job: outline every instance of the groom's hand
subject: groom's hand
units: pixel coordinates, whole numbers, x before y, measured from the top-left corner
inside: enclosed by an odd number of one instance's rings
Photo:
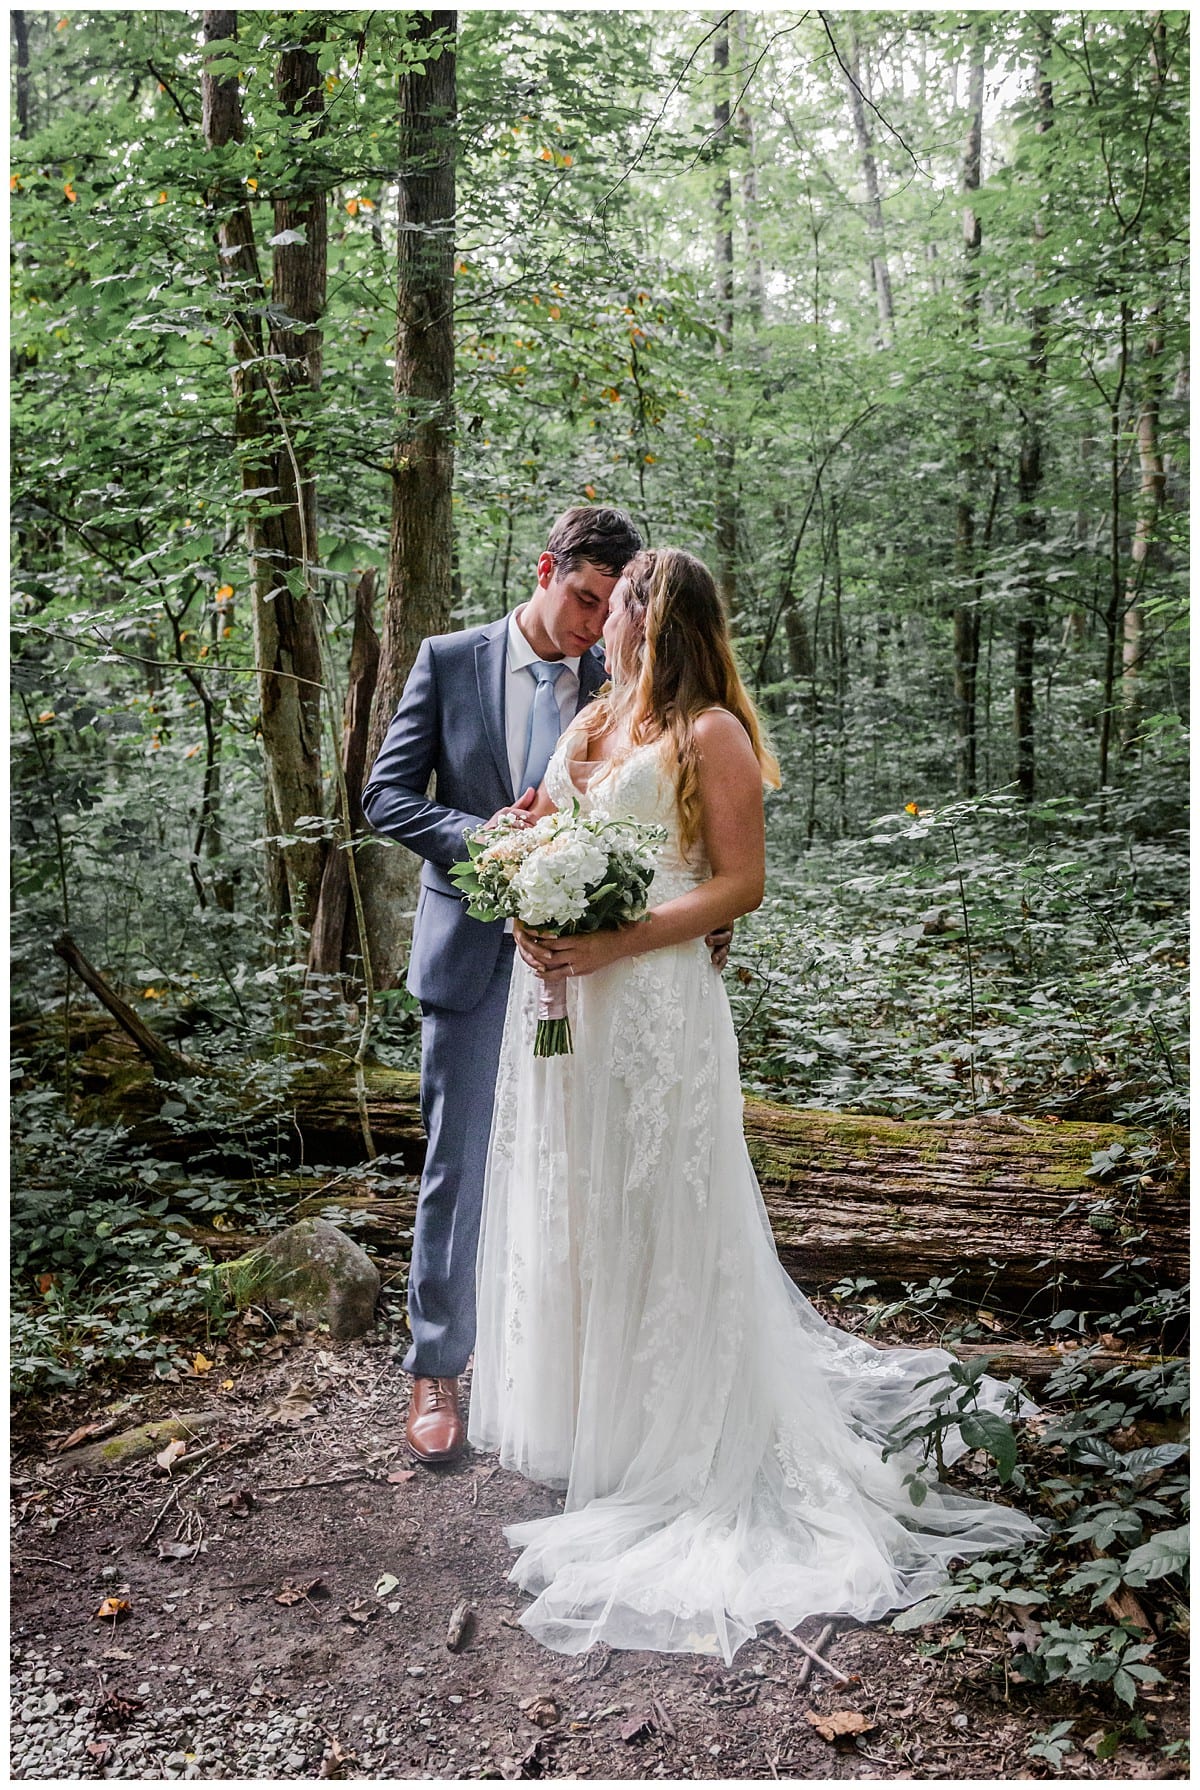
[[[531,786],[512,804],[501,808],[484,823],[484,828],[490,828],[503,819],[510,818],[522,824],[532,824],[529,812],[537,798],[537,790]]]
[[[728,959],[733,936],[733,928],[732,925],[713,930],[706,935],[705,943],[709,947],[713,966],[719,970],[723,970]]]

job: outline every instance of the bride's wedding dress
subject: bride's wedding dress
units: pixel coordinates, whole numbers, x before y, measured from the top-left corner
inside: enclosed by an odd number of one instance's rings
[[[727,995],[702,938],[628,959],[566,985],[574,1055],[537,1060],[532,1048],[540,981],[516,959],[498,1077],[478,1259],[478,1324],[468,1423],[469,1441],[529,1478],[567,1489],[563,1513],[507,1527],[506,1538],[522,1550],[510,1576],[536,1596],[521,1623],[550,1649],[577,1653],[600,1639],[616,1647],[720,1653],[726,1659],[768,1619],[790,1627],[819,1612],[869,1620],[921,1598],[944,1581],[950,1559],[1020,1543],[1037,1527],[1016,1510],[953,1493],[932,1481],[918,1506],[905,1482],[920,1458],[881,1452],[893,1425],[928,1407],[931,1380],[950,1360],[939,1350],[880,1349],[826,1324],[780,1266],[744,1138],[737,1047]],[[580,792],[570,778],[565,735],[546,776],[557,805],[659,823],[667,830],[649,900],[653,906],[692,889],[709,874],[702,852],[680,853],[672,772],[657,744],[639,748]],[[1006,1389],[986,1381],[981,1403],[999,1409]]]

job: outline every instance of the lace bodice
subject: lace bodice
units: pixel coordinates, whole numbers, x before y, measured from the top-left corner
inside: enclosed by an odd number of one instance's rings
[[[573,738],[569,732],[562,736],[546,771],[546,790],[558,808],[568,808],[577,800],[582,813],[607,818],[623,818],[661,825],[668,837],[655,851],[657,867],[649,895],[653,906],[692,889],[710,877],[711,870],[702,846],[697,844],[687,854],[682,850],[669,741],[657,740],[635,748],[611,768],[598,775],[582,790],[573,782],[569,766]]]

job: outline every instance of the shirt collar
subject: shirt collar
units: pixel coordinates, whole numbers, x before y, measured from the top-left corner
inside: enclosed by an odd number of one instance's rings
[[[520,628],[517,619],[517,611],[513,610],[508,617],[507,661],[510,670],[523,669],[536,661],[538,656]],[[564,658],[561,662],[578,680],[580,661],[580,656]]]

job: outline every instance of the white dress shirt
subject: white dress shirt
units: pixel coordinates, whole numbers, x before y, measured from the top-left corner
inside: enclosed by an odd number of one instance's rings
[[[505,688],[505,722],[507,753],[515,800],[525,792],[522,783],[530,718],[536,691],[536,679],[525,669],[539,658],[522,631],[517,618],[519,612],[513,611],[508,620],[506,679]],[[554,685],[563,729],[575,716],[578,704],[580,660],[578,656],[561,660],[564,668]]]

